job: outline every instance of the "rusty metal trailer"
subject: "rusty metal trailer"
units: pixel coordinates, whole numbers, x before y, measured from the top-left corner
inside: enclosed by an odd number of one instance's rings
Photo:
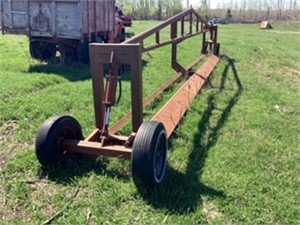
[[[89,154],[108,157],[116,157],[132,160],[132,174],[135,185],[152,189],[161,183],[165,174],[167,161],[168,139],[179,123],[190,105],[216,66],[219,60],[219,50],[220,46],[217,42],[217,26],[208,24],[195,10],[191,8],[163,22],[151,29],[120,44],[90,44],[91,68],[93,87],[96,129],[87,138],[83,139],[80,123],[72,117],[66,116],[50,117],[40,128],[36,141],[36,154],[39,161],[44,167],[52,167],[56,165],[63,152],[69,152]],[[142,54],[167,45],[172,45],[172,68],[178,73],[172,79],[143,101],[142,62]],[[123,64],[131,66],[131,107],[132,111],[113,126],[109,126],[112,109],[116,102],[116,95],[117,85],[120,78],[118,71]],[[156,115],[148,122],[143,122],[143,109],[178,80],[189,77],[176,93]],[[185,69],[177,60],[178,45],[183,41],[196,36],[202,36],[202,47],[199,51],[199,58]],[[121,136],[116,134],[132,119],[132,133],[128,136]],[[167,41],[160,38],[161,30],[170,28],[170,37]],[[156,42],[146,47],[144,40],[152,36]],[[104,65],[109,64],[110,68],[105,86]],[[201,68],[192,72],[192,68],[204,59],[206,60]]]
[[[87,61],[89,56],[88,45],[91,42],[108,42],[112,37],[115,31],[115,0],[0,0],[1,8],[1,29],[4,34],[20,34],[27,35],[30,40],[30,52],[32,57],[41,60],[50,60],[54,58],[57,50],[61,52],[63,60],[67,62],[77,59]],[[119,38],[124,40],[125,34],[125,30],[123,29]]]

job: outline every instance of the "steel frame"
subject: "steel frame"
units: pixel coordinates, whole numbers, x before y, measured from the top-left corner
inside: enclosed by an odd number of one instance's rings
[[[132,147],[135,135],[143,121],[143,109],[148,105],[167,89],[177,81],[190,73],[192,68],[201,60],[208,56],[208,59],[203,66],[192,75],[166,104],[152,119],[163,123],[166,129],[168,138],[170,136],[184,115],[192,101],[216,66],[219,60],[218,56],[212,54],[218,52],[217,35],[217,26],[208,24],[195,10],[191,8],[161,23],[155,27],[144,32],[120,44],[90,44],[90,50],[91,68],[95,114],[96,128],[89,137],[82,141],[72,140],[65,140],[62,144],[63,148],[68,151],[111,157],[117,157],[127,159],[131,159]],[[149,97],[143,101],[142,64],[142,54],[149,51],[162,47],[168,45],[172,45],[172,67],[178,74]],[[115,99],[116,83],[116,72],[120,66],[125,64],[131,67],[131,104],[132,112],[128,114],[110,128],[106,127],[108,118],[106,108],[111,107]],[[177,60],[177,45],[185,40],[201,34],[203,38],[201,54],[198,59],[186,68],[182,67]],[[132,119],[132,132],[129,137],[116,135],[117,132],[121,130],[130,119]],[[104,81],[104,64],[110,64],[112,77],[111,75],[108,82],[105,88]],[[160,35],[160,31],[170,25],[170,39],[166,41],[161,41]],[[144,40],[155,34],[155,43],[149,46],[144,46]],[[186,24],[188,22],[188,33],[184,32]],[[206,40],[206,33],[210,33],[210,40]],[[193,23],[196,27],[194,30]]]

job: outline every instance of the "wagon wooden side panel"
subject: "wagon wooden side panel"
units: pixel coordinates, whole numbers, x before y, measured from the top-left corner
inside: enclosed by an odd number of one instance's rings
[[[92,1],[83,1],[83,33],[89,37],[91,37],[91,34],[98,32],[113,31],[114,29],[115,17],[115,1],[113,0],[104,0],[96,1],[90,0]]]
[[[115,0],[1,0],[1,25],[3,33],[20,34],[24,34],[33,37],[65,38],[70,39],[82,39],[83,37],[87,37],[91,38],[91,36],[102,32],[113,31],[115,18]]]

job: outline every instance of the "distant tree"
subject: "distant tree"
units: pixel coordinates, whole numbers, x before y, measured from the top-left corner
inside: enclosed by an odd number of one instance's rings
[[[297,8],[297,0],[294,0],[293,6],[293,10],[296,10]]]
[[[177,14],[181,12],[183,10],[182,1],[180,0],[174,0],[170,2],[171,4],[171,12],[172,16]]]
[[[229,21],[230,23],[232,16],[231,11],[229,8],[227,11],[226,17],[227,21]]]
[[[155,4],[153,4],[150,8],[150,12],[149,15],[150,13],[150,18],[153,19],[158,19],[158,6]]]
[[[209,9],[207,0],[201,0],[201,5],[199,9],[200,13],[200,14],[204,16],[208,19],[209,15]]]
[[[158,0],[158,4],[157,2],[158,6],[157,14],[158,20],[161,20],[162,18],[162,11],[163,5],[162,0]]]
[[[267,12],[265,20],[268,20],[270,12],[270,7],[268,6]]]

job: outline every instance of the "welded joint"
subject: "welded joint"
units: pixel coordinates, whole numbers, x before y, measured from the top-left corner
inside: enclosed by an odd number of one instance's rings
[[[204,77],[205,76],[199,73],[195,72],[194,74],[198,76],[204,80],[206,81],[207,79],[208,78]]]
[[[128,148],[129,147],[133,145],[134,140],[136,136],[136,133],[134,132],[133,131],[126,141],[124,145],[124,146]]]

